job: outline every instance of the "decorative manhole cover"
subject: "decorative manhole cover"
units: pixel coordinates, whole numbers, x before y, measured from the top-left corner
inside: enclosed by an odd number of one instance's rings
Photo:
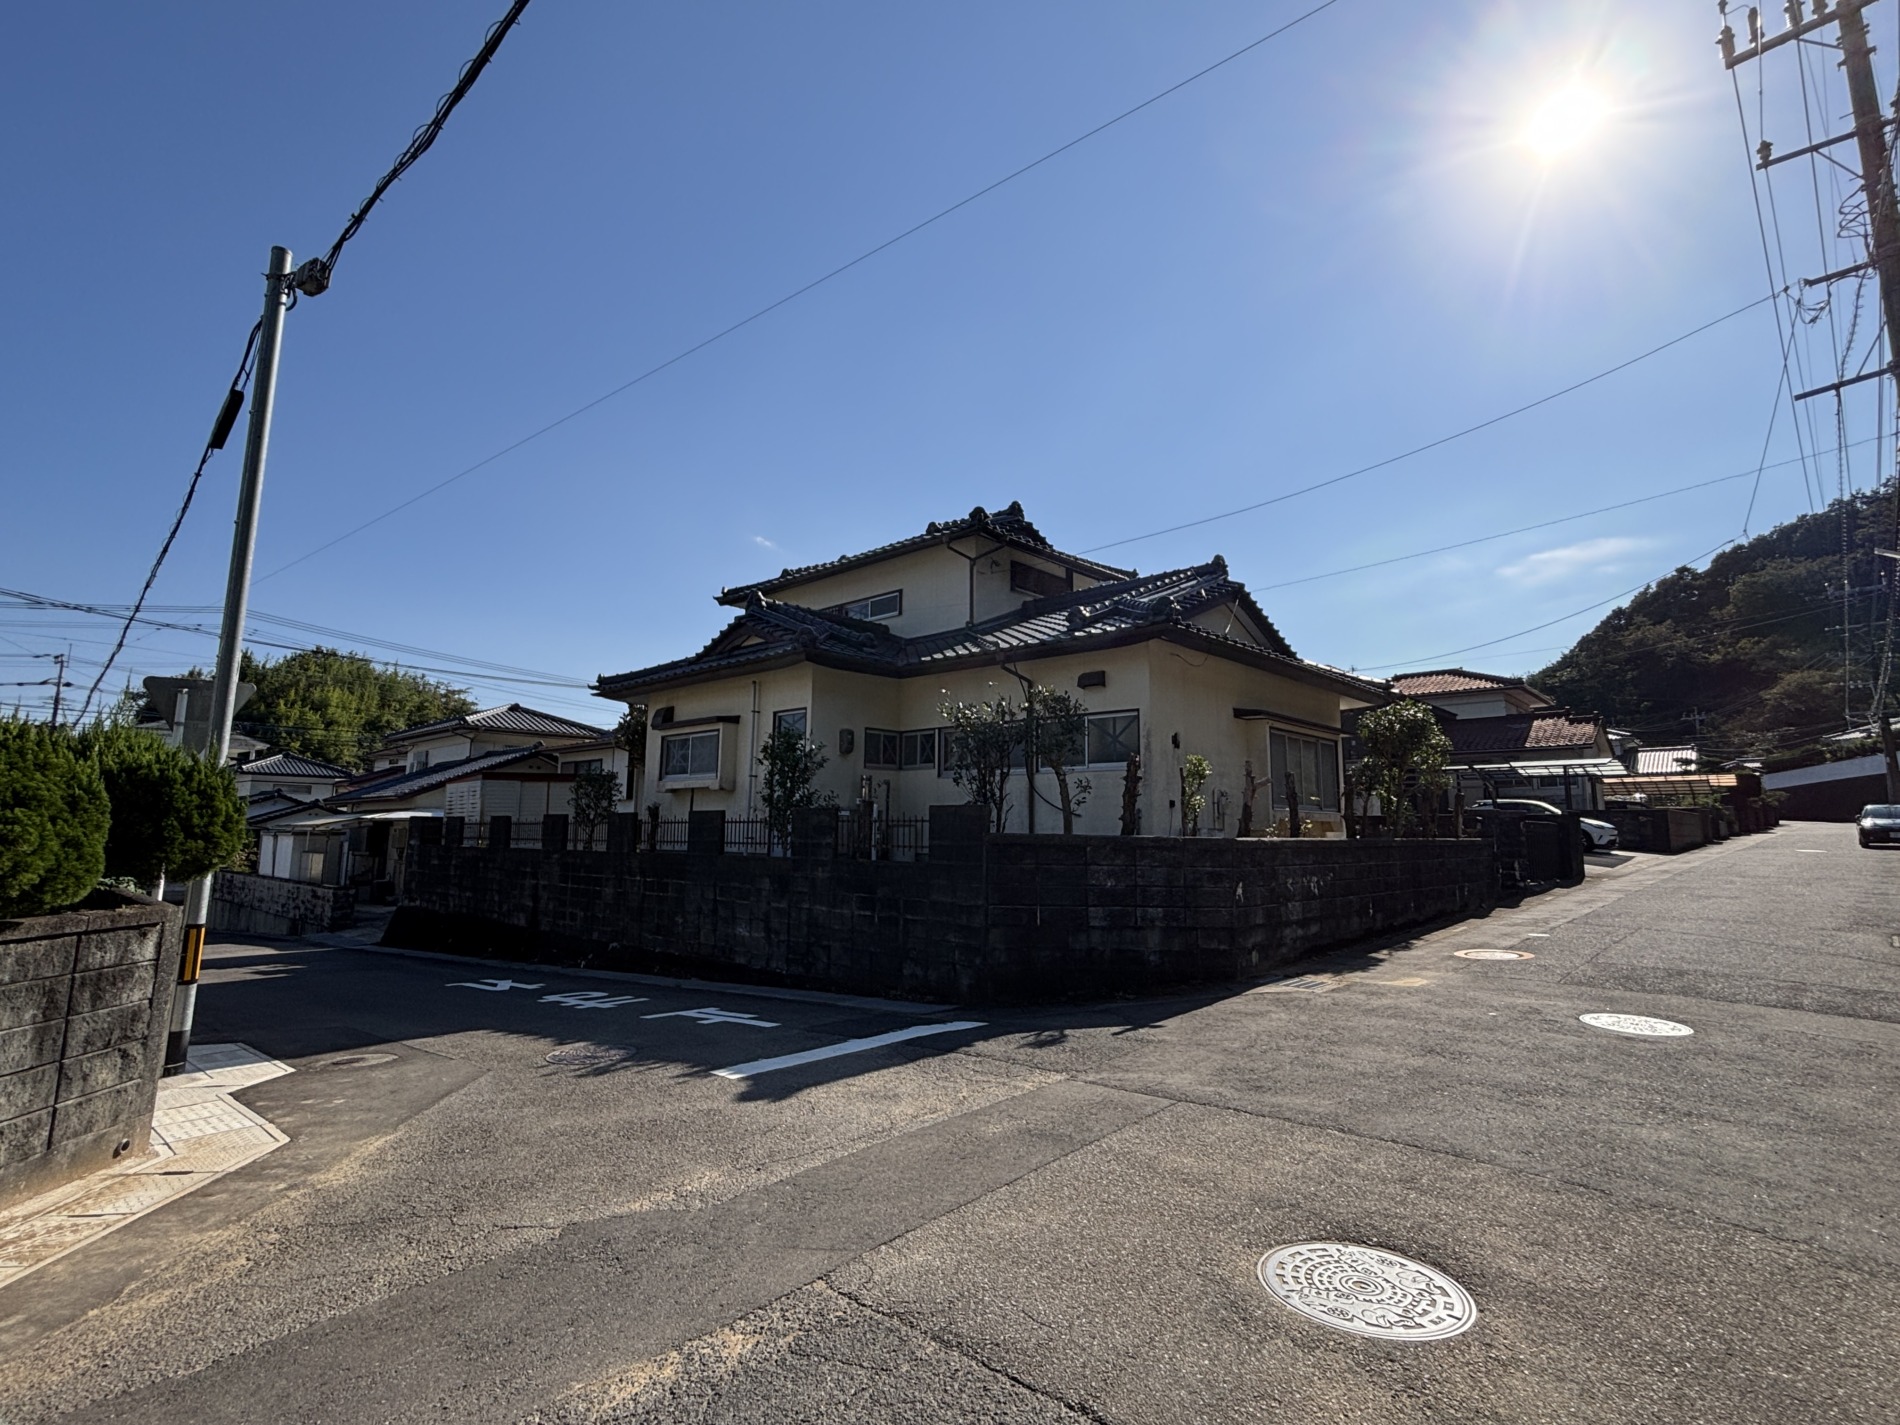
[[[1450,1276],[1408,1258],[1366,1246],[1336,1242],[1310,1242],[1281,1247],[1261,1258],[1257,1272],[1264,1287],[1288,1308],[1315,1321],[1347,1332],[1389,1340],[1423,1341],[1447,1338],[1471,1328],[1478,1316],[1470,1295]]]
[[[1694,1029],[1681,1023],[1644,1016],[1616,1013],[1590,1013],[1579,1016],[1581,1022],[1594,1027],[1622,1034],[1655,1037],[1676,1037],[1692,1035]]]
[[[337,1056],[324,1061],[319,1067],[326,1068],[353,1068],[372,1066],[393,1062],[399,1057],[392,1053],[371,1052]]]
[[[1511,961],[1535,958],[1532,952],[1501,949],[1468,949],[1452,952],[1455,956],[1471,960],[1494,961]]]
[[[553,1051],[546,1055],[545,1062],[551,1065],[570,1067],[606,1067],[626,1062],[632,1058],[634,1051],[630,1049],[598,1045],[575,1045]]]

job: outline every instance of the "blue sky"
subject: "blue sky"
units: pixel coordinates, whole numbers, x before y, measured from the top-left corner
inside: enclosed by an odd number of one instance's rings
[[[1781,367],[1775,316],[1765,305],[1575,394],[1383,470],[1245,515],[1130,544],[1115,541],[1252,503],[1375,462],[1547,395],[1757,299],[1768,289],[1733,90],[1715,55],[1713,5],[1345,1],[729,337],[335,547],[292,562],[1292,18],[1310,3],[660,6],[538,0],[439,142],[372,215],[325,294],[289,315],[252,606],[269,615],[579,681],[691,652],[725,621],[716,589],[910,534],[932,520],[1018,499],[1056,544],[1148,570],[1224,555],[1304,656],[1367,669],[1448,662],[1514,672],[1543,664],[1603,612],[1453,655],[1611,597],[1741,532],[1750,479],[1344,577],[1307,578],[1756,468]],[[268,246],[322,252],[505,5],[231,4],[36,6],[15,15],[0,67],[5,187],[0,585],[78,602],[129,602],[175,508],[257,307]],[[212,468],[152,603],[192,611],[221,598],[238,464],[236,439]],[[103,620],[0,607],[0,681],[46,676],[42,653],[70,645],[88,682],[112,632]],[[1541,101],[1582,77],[1610,106],[1599,130],[1556,160],[1520,142]],[[1824,270],[1804,164],[1777,189],[1791,275]],[[211,637],[141,628],[120,667],[134,677],[209,661]],[[582,690],[468,672],[478,698],[610,715]],[[1800,466],[1767,470],[1752,517],[1756,531],[1811,505]],[[1792,65],[1765,71],[1772,136],[1801,142]],[[1851,438],[1873,437],[1871,398],[1848,408]],[[1798,455],[1785,409],[1767,458]],[[1894,16],[1875,12],[1890,85]],[[1876,478],[1871,446],[1850,477]]]

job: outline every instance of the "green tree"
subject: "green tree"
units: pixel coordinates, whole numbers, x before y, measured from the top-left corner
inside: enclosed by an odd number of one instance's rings
[[[648,709],[642,705],[631,705],[616,723],[613,735],[616,745],[628,753],[631,767],[644,767],[648,731]]]
[[[794,812],[801,808],[832,804],[831,793],[820,794],[815,787],[816,776],[828,762],[823,745],[809,740],[796,728],[780,725],[764,742],[757,756],[763,772],[761,795],[765,805],[769,832],[775,845],[789,846]]]
[[[612,815],[620,797],[619,780],[613,772],[605,769],[577,773],[571,790],[570,808],[577,844],[591,849],[596,830]]]
[[[0,918],[40,915],[78,902],[93,888],[104,871],[110,808],[98,767],[79,752],[69,733],[38,724],[0,719]]]
[[[946,702],[938,709],[947,726],[947,765],[952,781],[975,804],[986,809],[992,831],[1001,832],[1006,827],[1009,804],[1008,779],[1023,750],[1023,727],[1016,707],[1005,695],[992,700],[973,702]]]
[[[1409,828],[1414,818],[1413,795],[1440,791],[1450,782],[1445,767],[1453,750],[1431,707],[1414,699],[1402,699],[1361,714],[1355,733],[1365,755],[1352,772],[1352,788],[1361,795],[1360,822],[1368,815],[1370,797],[1378,795],[1389,832],[1396,836]]]
[[[248,845],[245,808],[232,772],[165,743],[152,733],[131,727],[101,724],[80,733],[77,748],[97,766],[111,807],[110,831],[105,846],[106,874],[150,886],[165,877],[180,881],[230,866]]]
[[[1031,760],[1053,774],[1056,781],[1064,835],[1073,834],[1075,812],[1086,803],[1093,786],[1087,777],[1071,780],[1072,769],[1086,759],[1088,706],[1073,692],[1032,684],[1025,691],[1025,727],[1032,730]],[[1032,781],[1030,792],[1036,794]]]
[[[283,749],[359,769],[389,734],[406,728],[463,715],[476,709],[466,691],[412,672],[380,667],[363,655],[320,647],[271,659],[244,654],[241,679],[256,685],[256,695],[237,713],[236,728]]]
[[[1184,761],[1180,774],[1181,813],[1184,836],[1199,836],[1200,816],[1205,807],[1205,796],[1202,790],[1211,775],[1212,767],[1210,761],[1202,754],[1190,754]]]

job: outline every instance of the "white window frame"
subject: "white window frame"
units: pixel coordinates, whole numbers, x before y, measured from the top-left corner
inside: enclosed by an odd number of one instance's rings
[[[671,733],[661,732],[658,786],[660,790],[717,789],[724,787],[724,772],[728,739],[725,724]],[[707,739],[714,739],[713,767],[710,772],[689,771],[673,775],[666,774],[668,745],[677,742]]]
[[[901,617],[903,610],[903,590],[897,589],[826,607],[821,611],[863,621],[879,621]],[[873,608],[889,600],[889,607],[879,610]]]

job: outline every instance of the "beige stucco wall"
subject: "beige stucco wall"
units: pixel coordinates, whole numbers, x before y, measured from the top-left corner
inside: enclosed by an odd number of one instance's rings
[[[901,636],[910,637],[957,628],[1012,611],[1033,597],[1011,589],[1010,564],[1012,559],[1061,575],[1064,564],[987,540],[966,538],[942,546],[892,558],[864,568],[818,578],[778,590],[773,598],[811,608],[825,608],[897,590],[903,593],[903,613],[896,618],[876,620]],[[1074,587],[1087,588],[1095,581],[1077,573]]]
[[[1092,712],[1139,711],[1142,717],[1142,832],[1166,835],[1179,824],[1168,804],[1179,795],[1178,772],[1186,756],[1198,752],[1213,763],[1203,834],[1232,835],[1238,823],[1247,760],[1263,783],[1269,775],[1268,735],[1273,723],[1235,719],[1235,706],[1262,708],[1335,729],[1339,725],[1340,697],[1281,676],[1155,640],[1130,647],[1031,660],[1015,665],[1037,683],[1075,692]],[[738,714],[741,722],[723,726],[736,741],[731,785],[721,790],[667,791],[658,787],[661,726],[649,730],[647,794],[670,818],[694,809],[722,809],[732,816],[763,814],[757,798],[756,751],[778,709],[806,707],[809,735],[824,746],[828,761],[816,784],[846,806],[858,800],[867,727],[903,732],[943,727],[942,703],[1008,697],[1019,704],[1022,685],[1012,673],[994,665],[898,679],[805,665],[759,674],[756,720],[751,678],[729,678],[654,697],[655,705],[672,704],[676,720]],[[871,769],[872,794],[899,816],[924,816],[932,805],[960,803],[966,798],[950,779],[931,769],[878,769]],[[1076,769],[1092,785],[1077,818],[1078,833],[1113,834],[1119,830],[1124,768]],[[1038,778],[1037,831],[1060,830],[1059,797],[1053,775]],[[1012,780],[1009,830],[1028,830],[1026,787],[1020,773]],[[1077,689],[1079,674],[1104,672],[1105,686]],[[1263,791],[1256,802],[1256,822],[1271,823],[1270,802]],[[1288,722],[1283,729],[1308,738],[1319,736],[1312,729]],[[1224,827],[1217,824],[1216,797],[1226,792]],[[841,752],[839,733],[852,732],[852,751]]]

